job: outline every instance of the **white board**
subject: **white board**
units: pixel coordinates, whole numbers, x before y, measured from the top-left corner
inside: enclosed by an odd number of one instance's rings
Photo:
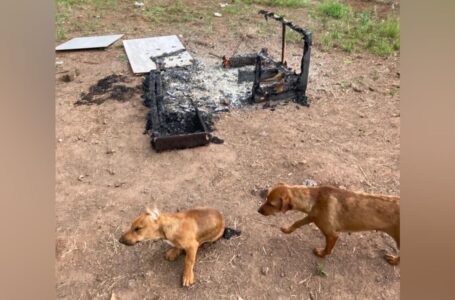
[[[74,38],[56,47],[56,51],[78,50],[85,49],[106,48],[107,47],[119,39],[124,35],[122,34],[118,35],[110,35],[100,36],[82,37]]]
[[[185,50],[185,48],[177,36],[173,35],[171,36],[164,36],[138,39],[124,40],[123,43],[126,53],[132,69],[135,74],[147,73],[156,69],[156,65],[150,57],[155,57],[181,50]],[[164,64],[164,68],[169,68],[190,65],[192,62],[192,57],[186,50],[176,55],[170,56],[163,58]]]

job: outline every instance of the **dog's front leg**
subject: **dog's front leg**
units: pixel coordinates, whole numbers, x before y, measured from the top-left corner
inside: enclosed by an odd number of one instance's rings
[[[290,226],[286,227],[285,226],[281,227],[281,231],[286,234],[292,233],[294,231],[298,228],[305,225],[313,222],[313,218],[309,216],[306,216],[306,217],[302,219],[297,221]]]
[[[182,250],[176,247],[170,249],[166,252],[165,257],[168,261],[174,261],[180,254]]]
[[[189,247],[185,248],[186,253],[184,270],[183,279],[183,283],[182,281],[183,286],[188,287],[192,284],[194,283],[194,274],[193,270],[196,259],[196,256],[198,248],[198,244],[196,243]]]

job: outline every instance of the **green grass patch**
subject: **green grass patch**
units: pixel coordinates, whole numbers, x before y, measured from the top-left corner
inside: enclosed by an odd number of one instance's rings
[[[337,1],[329,0],[331,1],[326,1],[322,3],[318,6],[318,10],[321,14],[325,16],[330,17],[337,19],[340,19],[346,17],[350,12],[350,6],[348,5],[343,4]]]
[[[400,49],[400,21],[398,17],[392,15],[383,20],[376,19],[370,10],[357,11],[350,8],[342,9],[333,7],[339,7],[335,1],[327,1],[320,4],[317,8],[318,15],[322,25],[322,32],[317,39],[323,50],[328,50],[332,48],[338,48],[348,52],[356,52],[366,50],[377,55],[386,56],[393,54]]]
[[[283,7],[304,7],[308,5],[310,1],[308,0],[243,0],[241,1],[247,4],[259,4],[268,6]]]
[[[56,0],[57,6],[58,7],[60,6],[73,7],[85,5],[89,5],[94,7],[100,9],[112,8],[116,6],[117,2],[117,0]]]
[[[194,23],[205,24],[210,26],[211,24],[212,13],[205,9],[199,7],[195,8],[184,5],[181,0],[171,1],[161,1],[159,4],[145,10],[144,15],[149,22],[156,23]]]

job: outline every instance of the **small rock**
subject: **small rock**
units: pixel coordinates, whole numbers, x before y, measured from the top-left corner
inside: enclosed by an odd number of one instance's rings
[[[116,151],[114,149],[110,149],[106,151],[106,154],[114,154]]]
[[[211,143],[218,144],[223,144],[224,142],[224,140],[215,136],[212,136],[210,140]]]
[[[229,5],[228,4],[228,3],[219,3],[219,5],[222,9],[223,8]]]
[[[122,186],[126,183],[124,182],[117,182],[119,183],[115,183],[114,186],[115,187],[117,188]]]
[[[114,170],[108,169],[107,172],[111,175],[115,175],[116,174]]]
[[[376,91],[376,89],[374,87],[370,86],[367,88],[371,91]]]
[[[134,5],[136,7],[143,7],[144,5],[144,3],[142,2],[135,2]]]
[[[310,186],[317,186],[318,184],[315,180],[309,179],[305,179],[303,182],[304,185],[312,187]]]
[[[59,144],[60,143],[64,140],[60,138],[58,140]]]
[[[261,136],[265,136],[263,137],[267,136],[269,136],[267,135],[269,134],[264,131],[263,131],[258,134]]]
[[[269,268],[267,267],[262,267],[261,270],[261,274],[265,276],[268,274],[269,270]]]
[[[79,182],[80,181],[84,180],[82,179],[86,177],[85,175],[80,175],[78,178]]]
[[[65,74],[61,76],[60,79],[63,82],[70,82],[74,80],[74,75],[72,74]]]
[[[58,65],[62,65],[63,63],[63,61],[56,61],[55,64]]]
[[[280,277],[284,278],[286,275],[284,272],[281,272],[280,275]]]
[[[216,11],[213,15],[216,17],[222,17],[222,14],[217,12]]]
[[[223,99],[221,102],[222,104],[227,106],[231,104],[231,101],[228,99]]]
[[[360,86],[354,83],[351,84],[352,89],[356,92],[360,92],[358,93],[362,92],[362,90]]]

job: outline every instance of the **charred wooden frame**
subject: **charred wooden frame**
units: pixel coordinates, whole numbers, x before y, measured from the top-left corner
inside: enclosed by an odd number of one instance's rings
[[[147,78],[146,90],[144,104],[150,108],[146,128],[146,132],[151,134],[151,146],[158,152],[176,149],[192,148],[209,144],[211,136],[204,121],[201,116],[196,106],[194,106],[194,114],[186,114],[192,124],[192,129],[185,132],[169,132],[166,128],[167,123],[166,116],[166,112],[163,107],[162,103],[164,98],[164,94],[161,75],[160,71],[155,70],[150,72]]]
[[[262,50],[256,57],[254,80],[252,92],[252,98],[253,102],[262,102],[270,100],[289,99],[293,99],[302,105],[309,106],[308,99],[306,95],[312,42],[312,33],[294,24],[283,17],[261,9],[258,13],[265,17],[266,21],[271,17],[282,24],[282,45],[281,62],[276,62],[268,56],[267,51]],[[303,56],[301,60],[300,73],[298,74],[287,66],[285,59],[286,41],[286,29],[287,27],[301,35],[304,42]]]

